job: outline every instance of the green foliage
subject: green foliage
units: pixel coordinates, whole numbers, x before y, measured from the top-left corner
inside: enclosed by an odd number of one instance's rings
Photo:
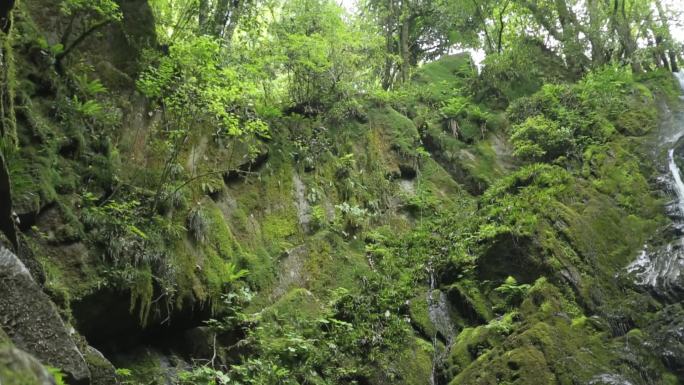
[[[612,299],[612,275],[642,245],[659,205],[650,195],[646,168],[625,135],[642,135],[652,128],[656,117],[652,92],[637,84],[623,64],[591,72],[576,85],[556,83],[580,75],[566,71],[574,57],[558,54],[587,52],[563,39],[552,51],[538,37],[548,37],[534,11],[520,2],[470,1],[366,1],[362,18],[348,15],[332,0],[241,2],[251,9],[225,41],[202,27],[197,8],[210,2],[153,0],[160,33],[170,44],[166,53],[151,52],[137,84],[152,108],[143,136],[127,142],[120,131],[121,111],[136,111],[137,101],[129,104],[127,94],[113,95],[93,76],[67,74],[74,93],[58,96],[58,113],[70,131],[53,135],[73,137],[78,150],[67,162],[87,164],[85,191],[106,192],[101,197],[89,192],[74,198],[86,230],[84,242],[103,250],[102,278],[85,271],[99,285],[131,290],[131,308],[145,325],[150,314],[174,314],[174,307],[208,303],[213,313],[207,325],[212,333],[242,340],[233,346],[218,346],[216,362],[178,373],[180,385],[269,384],[427,384],[431,371],[442,382],[469,383],[473,372],[488,382],[512,383],[519,364],[521,378],[558,379],[558,383],[588,383],[589,377],[567,378],[567,361],[586,363],[593,353],[603,361],[617,362],[604,346],[613,341],[584,315],[576,300],[600,314]],[[73,177],[56,187],[64,157],[29,148],[39,155],[19,158],[10,165],[20,193],[31,193],[37,180],[52,199],[35,199],[33,207],[75,191],[79,179]],[[67,0],[77,26],[120,19],[116,4],[101,0]],[[424,293],[443,291],[450,323],[461,334],[451,339],[421,340],[439,332],[428,328],[431,310]],[[293,199],[295,169],[305,182],[314,234],[301,232]],[[269,160],[242,180],[224,184],[225,171],[267,148]],[[488,56],[479,76],[469,55],[447,55],[432,63],[429,59],[453,49],[453,43],[486,48]],[[157,360],[147,368],[117,371],[124,384],[155,381],[163,376]],[[518,169],[508,156],[505,139],[485,132],[506,124],[501,109],[509,104],[510,138],[516,157],[533,163]],[[576,284],[574,290],[559,289],[542,280],[525,285],[541,275]],[[377,91],[380,81],[401,79],[413,78],[395,91]],[[441,374],[442,356],[457,354],[451,376]],[[48,279],[69,277],[54,263],[47,265]],[[60,56],[74,47],[67,43],[42,48]],[[538,3],[554,19],[559,2]],[[21,161],[41,159],[40,174]],[[120,172],[120,158],[130,159],[132,172]],[[30,147],[46,137],[25,135]],[[461,185],[478,184],[471,196]],[[580,341],[590,341],[587,354]],[[565,352],[578,352],[566,361]]]
[[[124,263],[126,257],[135,257],[134,265],[140,263],[143,253],[137,253],[139,249],[143,248],[142,244],[148,239],[148,235],[139,227],[142,223],[140,219],[140,202],[135,200],[120,202],[112,200],[101,205],[97,204],[98,198],[91,193],[85,193],[84,200],[90,204],[83,210],[83,222],[87,230],[92,230],[91,235],[95,238],[107,243],[105,249],[108,257],[115,263]]]
[[[109,97],[109,91],[96,76],[94,67],[86,65],[77,66],[74,71],[69,73],[70,80],[73,84],[75,92],[69,97],[65,97],[58,105],[58,114],[63,122],[82,134],[86,132],[94,139],[104,138],[120,126],[122,118],[121,113],[113,104]]]
[[[180,381],[180,385],[227,385],[232,383],[230,377],[226,374],[220,371],[214,369],[208,366],[199,366],[190,371],[183,371],[178,374],[178,378]]]
[[[255,137],[267,138],[269,129],[267,124],[255,115],[253,106],[257,91],[255,83],[246,81],[244,74],[231,65],[230,58],[219,41],[207,35],[185,39],[172,45],[168,55],[153,57],[147,69],[138,79],[137,84],[143,94],[158,104],[163,114],[163,122],[159,129],[156,145],[159,156],[164,159],[164,167],[156,187],[155,202],[152,206],[153,211],[158,208],[161,200],[169,198],[162,196],[172,176],[171,171],[178,159],[185,151],[189,138],[199,134],[202,127],[210,127],[203,134],[211,133],[216,141],[230,147],[238,143],[247,144],[249,154],[255,157],[257,149],[252,144]],[[194,178],[182,183],[178,189],[195,180],[202,181],[207,178]]]
[[[202,36],[179,42],[170,47],[169,54],[157,58],[141,76],[138,82],[139,89],[148,97],[160,103],[172,123],[167,129],[167,134],[170,140],[187,136],[187,131],[200,122],[217,128],[216,135],[225,135],[231,137],[241,137],[253,135],[267,135],[268,129],[265,123],[242,111],[250,105],[250,101],[254,94],[254,85],[242,81],[239,73],[233,68],[227,65],[226,58],[218,41],[206,36]]]
[[[515,323],[519,315],[516,311],[504,314],[504,315],[493,320],[484,327],[490,329],[496,333],[506,336],[511,334],[515,328]]]
[[[368,89],[372,84],[372,78],[367,70],[363,69],[362,63],[366,63],[375,48],[377,41],[374,37],[363,33],[360,26],[347,20],[343,9],[332,0],[296,0],[285,2],[277,20],[271,27],[275,40],[278,61],[287,77],[289,101],[293,105],[302,108],[308,113],[321,112],[323,107],[332,107],[338,121],[357,114],[358,106],[348,101],[358,93]]]
[[[60,10],[62,14],[69,21],[64,28],[60,44],[53,49],[56,53],[56,62],[58,71],[63,72],[61,65],[61,60],[69,54],[88,37],[98,29],[112,22],[118,22],[122,21],[123,17],[118,4],[113,0],[63,0],[60,5]]]
[[[511,139],[515,147],[515,155],[531,160],[551,161],[562,156],[578,158],[588,145],[605,143],[614,135],[616,130],[627,135],[642,135],[653,128],[656,120],[656,112],[651,93],[642,86],[635,84],[631,74],[623,68],[607,67],[600,70],[592,72],[576,85],[544,85],[540,91],[531,96],[515,100],[507,110],[507,114],[512,122]]]
[[[353,232],[364,227],[371,215],[367,209],[355,205],[351,205],[347,202],[343,202],[343,203],[335,206],[341,215],[338,217],[342,218],[342,227],[344,231]]]
[[[522,39],[511,42],[511,48],[500,54],[487,55],[481,75],[470,84],[476,100],[498,107],[503,107],[521,97],[528,96],[538,91],[543,84],[566,79],[566,75],[563,71],[563,62],[558,58],[541,43],[535,40]]]
[[[445,104],[440,110],[443,115],[448,118],[460,118],[467,114],[467,109],[470,105],[470,101],[465,97],[461,96],[457,96],[448,100]]]
[[[65,376],[63,372],[58,368],[47,366],[46,368],[55,381],[55,385],[66,385],[66,381],[64,378]]]
[[[533,164],[511,174],[489,188],[482,197],[482,201],[485,205],[481,211],[483,222],[478,231],[478,239],[493,239],[503,233],[510,233],[517,237],[531,236],[536,230],[540,219],[546,216],[552,216],[557,200],[563,192],[567,190],[572,180],[571,174],[559,167],[542,164]]]
[[[568,128],[559,126],[557,122],[549,120],[543,116],[539,115],[528,118],[521,124],[516,125],[512,127],[511,141],[515,147],[514,155],[524,159],[547,161],[551,161],[563,156],[567,156],[573,153],[575,145],[572,133]]]
[[[81,13],[86,14],[91,17],[118,20],[122,19],[122,15],[116,2],[112,0],[66,0],[61,3],[60,9],[65,16],[72,16]]]

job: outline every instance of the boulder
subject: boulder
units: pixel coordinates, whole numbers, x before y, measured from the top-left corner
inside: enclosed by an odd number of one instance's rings
[[[17,256],[7,249],[0,246],[0,325],[18,348],[33,355],[44,364],[61,369],[65,374],[69,385],[90,385],[90,372],[83,356],[72,339],[71,334],[76,332],[66,326],[59,315],[56,307],[33,279],[30,273]]]
[[[118,385],[116,370],[112,363],[105,358],[103,354],[96,349],[88,345],[85,349],[85,359],[88,365],[91,375],[91,385]]]

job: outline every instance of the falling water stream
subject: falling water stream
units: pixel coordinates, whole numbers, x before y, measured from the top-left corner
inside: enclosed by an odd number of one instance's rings
[[[430,378],[430,385],[437,385],[437,371],[448,355],[457,333],[454,327],[455,323],[451,317],[451,313],[446,296],[442,291],[436,289],[436,279],[431,264],[428,270],[430,283],[427,294],[428,315],[431,322],[434,325],[436,332],[432,339],[434,351],[433,358],[433,363]],[[439,335],[443,338],[444,346],[439,346]]]

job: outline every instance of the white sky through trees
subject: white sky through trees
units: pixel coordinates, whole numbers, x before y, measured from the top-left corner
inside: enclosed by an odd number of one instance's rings
[[[662,0],[671,14],[672,19],[670,21],[671,32],[675,40],[684,45],[684,0]],[[340,5],[347,9],[348,12],[355,12],[357,7],[358,0],[337,0]],[[474,60],[478,66],[484,58],[484,51],[480,50],[470,50]]]
[[[675,19],[671,21],[671,25],[673,36],[680,42],[684,43],[684,0],[664,0],[663,3],[667,5],[668,9],[674,13]],[[356,9],[357,0],[338,0],[338,2],[350,12],[354,12]]]

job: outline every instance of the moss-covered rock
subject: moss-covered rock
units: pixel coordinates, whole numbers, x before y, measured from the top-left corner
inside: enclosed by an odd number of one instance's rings
[[[12,385],[53,385],[54,381],[53,377],[45,367],[36,359],[32,356],[21,350],[11,346],[0,346],[0,380],[3,384]]]
[[[91,374],[91,385],[118,385],[116,370],[109,360],[106,359],[99,351],[92,347],[88,346],[85,350],[84,357],[85,359]]]
[[[0,320],[2,327],[12,339],[17,346],[35,355],[47,364],[57,367],[64,371],[74,384],[88,384],[90,380],[90,373],[81,353],[71,338],[69,330],[60,317],[55,306],[32,279],[29,273],[16,256],[3,247],[0,252],[0,309],[4,316]]]

